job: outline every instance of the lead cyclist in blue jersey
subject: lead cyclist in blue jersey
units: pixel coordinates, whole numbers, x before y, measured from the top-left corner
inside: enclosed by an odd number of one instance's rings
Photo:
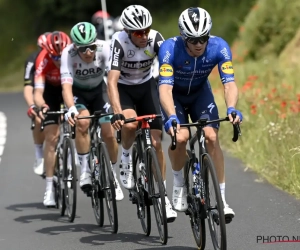
[[[212,21],[208,12],[201,8],[194,7],[186,9],[182,12],[179,18],[179,25],[180,35],[166,40],[161,46],[158,57],[160,70],[159,83],[159,93],[165,129],[169,134],[174,134],[171,123],[175,119],[179,124],[188,123],[188,114],[193,122],[197,121],[199,118],[218,119],[218,109],[209,83],[208,78],[213,68],[218,65],[220,77],[224,87],[225,100],[227,107],[227,113],[232,123],[240,123],[242,120],[242,113],[235,108],[238,100],[238,89],[235,82],[231,51],[226,41],[219,37],[210,35],[210,31],[212,26]],[[180,128],[178,124],[177,145],[176,150],[172,151],[168,150],[174,176],[172,202],[175,210],[180,211],[184,211],[188,208],[187,201],[187,191],[184,185],[184,180],[182,170],[186,160],[186,146],[189,136],[189,132],[187,128]],[[219,144],[218,135],[219,124],[213,124],[204,128],[207,142],[207,148],[215,164],[224,206],[224,211],[225,217],[233,218],[235,214],[225,201],[225,186],[224,159],[222,151]],[[233,121],[231,114],[234,110],[238,115]]]

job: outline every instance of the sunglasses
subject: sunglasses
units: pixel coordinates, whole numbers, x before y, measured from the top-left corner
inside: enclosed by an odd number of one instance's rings
[[[50,58],[54,60],[55,61],[60,61],[61,60],[61,56],[54,56],[50,54],[49,53]]]
[[[97,48],[97,45],[95,44],[90,44],[92,45],[82,46],[76,46],[79,52],[84,53],[84,54],[87,53],[87,50],[90,50],[90,52],[94,52]]]
[[[150,27],[144,30],[141,30],[131,31],[131,34],[136,37],[138,38],[142,38],[145,34],[147,37],[150,32],[151,28]]]
[[[194,45],[198,44],[198,42],[201,44],[203,44],[209,40],[209,35],[207,35],[205,36],[193,38],[187,38],[186,41]]]

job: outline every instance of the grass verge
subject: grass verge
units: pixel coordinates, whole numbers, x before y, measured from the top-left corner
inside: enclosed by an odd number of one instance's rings
[[[232,143],[232,127],[223,125],[220,130],[220,138],[222,147],[240,159],[249,167],[264,177],[267,181],[285,191],[300,198],[300,151],[299,138],[300,128],[298,125],[299,121],[300,103],[300,87],[298,83],[299,75],[296,70],[292,73],[284,70],[284,67],[279,65],[277,60],[270,58],[259,61],[250,61],[238,64],[234,66],[235,70],[236,81],[239,87],[240,93],[238,109],[242,111],[244,118],[242,126],[242,136],[237,143]],[[219,107],[219,112],[221,116],[226,114],[226,107],[224,102],[223,87],[219,79],[218,73],[215,69],[210,78],[217,103]]]

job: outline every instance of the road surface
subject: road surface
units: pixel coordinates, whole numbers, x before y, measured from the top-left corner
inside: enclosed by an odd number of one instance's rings
[[[68,223],[65,217],[60,217],[57,210],[44,208],[42,202],[45,189],[45,181],[33,174],[34,149],[31,136],[30,121],[26,116],[26,106],[21,93],[0,94],[0,111],[4,112],[7,118],[7,138],[0,165],[1,174],[0,189],[0,250],[7,250],[50,250],[54,249],[75,250],[87,250],[98,249],[109,250],[122,249],[149,250],[153,249],[188,250],[196,248],[187,216],[179,212],[177,220],[169,225],[169,237],[167,246],[162,246],[159,242],[157,229],[154,225],[150,237],[145,237],[142,233],[141,225],[136,217],[135,206],[128,201],[128,192],[123,189],[125,196],[124,200],[118,203],[119,225],[118,235],[107,232],[107,216],[104,229],[97,227],[95,221],[90,200],[79,190],[78,195],[77,216],[74,223]],[[300,202],[289,195],[264,182],[260,182],[258,176],[250,171],[244,171],[245,167],[239,161],[226,155],[226,199],[237,215],[231,224],[227,225],[228,249],[232,250],[281,249],[300,249],[300,243],[291,242],[268,244],[262,244],[270,240],[274,242],[275,238],[286,236],[283,240],[300,239]],[[172,186],[172,174],[169,161],[167,161],[168,166],[167,179],[167,191],[171,196]],[[166,138],[163,144],[165,153],[170,139]],[[213,249],[208,233],[207,249]]]

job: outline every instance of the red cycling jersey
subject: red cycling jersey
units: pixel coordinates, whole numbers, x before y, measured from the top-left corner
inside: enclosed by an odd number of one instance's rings
[[[34,80],[35,84],[35,88],[44,88],[45,84],[49,84],[53,86],[59,86],[61,85],[60,74],[60,68],[59,68],[54,64],[52,59],[51,59],[47,50],[43,49],[36,59],[35,64],[35,76]]]

